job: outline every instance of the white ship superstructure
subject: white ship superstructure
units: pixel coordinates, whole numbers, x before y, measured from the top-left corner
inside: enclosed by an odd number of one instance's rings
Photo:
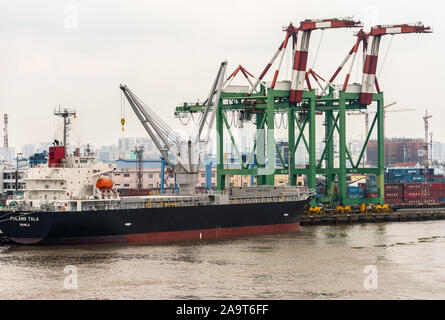
[[[100,162],[90,155],[83,156],[77,155],[68,156],[65,158],[58,158],[58,155],[64,156],[63,146],[51,148],[49,162],[44,164],[39,164],[29,169],[23,196],[8,201],[9,204],[14,201],[19,205],[32,209],[46,209],[53,208],[56,210],[67,210],[77,206],[80,210],[80,206],[75,205],[82,200],[92,200],[119,199],[118,195],[112,187],[112,183],[109,179],[100,177],[111,172],[115,169],[114,165]],[[104,182],[109,185],[103,187],[100,185]]]
[[[40,164],[34,168],[30,168],[28,172],[28,177],[26,181],[25,194],[24,199],[28,201],[41,202],[46,202],[52,200],[66,200],[89,199],[94,196],[98,197],[102,197],[102,193],[96,186],[97,181],[100,176],[114,170],[114,166],[110,164],[97,163],[93,157],[78,157],[72,156],[67,158],[67,163],[66,167],[51,167],[47,164]]]

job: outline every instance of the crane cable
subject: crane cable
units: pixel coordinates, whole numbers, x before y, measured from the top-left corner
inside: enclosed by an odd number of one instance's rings
[[[276,117],[274,117],[275,128],[278,129],[280,129],[282,125],[283,119],[283,113],[281,113],[281,118],[279,122],[279,125],[277,124]]]
[[[178,143],[183,140],[180,136],[173,131],[159,116],[150,108],[138,97],[133,93],[132,94],[134,99],[138,101],[139,103],[145,110],[149,115],[152,121],[156,124],[159,129],[167,138],[176,143]]]
[[[190,116],[189,116],[187,121],[185,122],[184,123],[181,119],[183,118],[180,116],[178,117],[180,122],[181,122],[181,124],[185,126],[188,125],[188,124],[190,121],[192,117],[192,113],[190,113]]]
[[[287,129],[288,125],[287,126],[288,118],[286,113],[286,119],[287,120],[283,121],[283,128],[286,129]],[[283,116],[284,118],[284,114],[283,112]]]
[[[311,69],[313,70],[318,57],[318,55],[320,48],[324,33],[325,30],[323,28],[322,31],[319,42],[315,57],[314,56],[314,61],[313,61]]]
[[[381,66],[380,69],[378,76],[378,79],[380,79],[380,75],[383,69],[386,59],[388,55],[389,50],[391,46],[394,36],[392,35],[391,39],[386,51],[385,56],[384,58]]]
[[[123,95],[123,91],[121,89],[121,119],[122,131],[124,131],[125,119],[125,99]]]

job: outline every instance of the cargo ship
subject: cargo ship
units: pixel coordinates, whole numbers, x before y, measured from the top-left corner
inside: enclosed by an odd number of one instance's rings
[[[216,239],[233,236],[288,232],[298,231],[300,224],[300,217],[315,194],[308,189],[300,187],[233,187],[224,192],[203,194],[187,195],[173,194],[121,197],[113,187],[113,182],[105,176],[115,169],[113,165],[97,162],[91,154],[80,155],[78,151],[72,155],[65,155],[65,145],[50,147],[47,163],[39,164],[29,170],[23,195],[7,200],[7,207],[0,211],[0,235],[17,244],[66,244],[127,242],[132,243],[158,243],[185,240],[197,240]]]
[[[143,126],[174,174],[179,193],[171,194],[121,197],[113,187],[113,182],[106,176],[115,169],[113,165],[100,163],[88,152],[81,157],[79,150],[68,155],[66,146],[69,118],[75,115],[75,110],[57,108],[53,114],[64,118],[64,136],[61,145],[56,139],[49,149],[48,163],[39,163],[29,169],[24,196],[8,200],[6,209],[0,211],[0,235],[18,244],[64,244],[118,242],[137,242],[152,243],[182,240],[196,240],[215,239],[232,236],[298,231],[300,224],[300,217],[315,194],[314,190],[291,186],[276,187],[272,186],[242,187],[201,194],[195,192],[202,153],[209,141],[210,134],[223,84],[227,62],[223,61],[205,104],[205,109],[195,132],[188,140],[182,139],[126,86],[119,86]],[[203,131],[207,126],[207,134],[205,140]],[[122,130],[126,121],[122,118]]]

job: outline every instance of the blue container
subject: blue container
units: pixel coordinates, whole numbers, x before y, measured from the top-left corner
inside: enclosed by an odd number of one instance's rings
[[[350,194],[358,194],[360,190],[359,191],[359,187],[350,186],[348,186],[347,190],[349,195]]]

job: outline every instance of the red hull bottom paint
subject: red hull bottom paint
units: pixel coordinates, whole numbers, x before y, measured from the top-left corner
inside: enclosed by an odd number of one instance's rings
[[[294,232],[298,231],[301,223],[297,222],[298,223],[251,226],[226,228],[211,229],[191,230],[169,232],[165,232],[141,234],[134,234],[126,235],[127,242],[132,243],[157,243],[181,241],[192,240],[217,239],[230,237],[265,234],[283,233],[290,232]]]
[[[272,234],[294,232],[300,230],[300,222],[295,223],[237,227],[205,229],[150,233],[108,236],[86,237],[76,237],[70,238],[66,237],[60,238],[9,238],[14,242],[21,244],[89,244],[112,243],[144,243],[148,244],[200,240],[218,239],[231,237],[266,234]]]

